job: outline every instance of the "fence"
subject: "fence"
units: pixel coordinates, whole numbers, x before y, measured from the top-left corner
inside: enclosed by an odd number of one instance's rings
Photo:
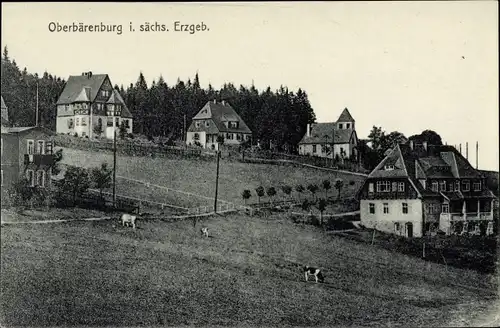
[[[132,156],[150,156],[165,157],[169,156],[180,157],[212,157],[210,153],[204,152],[200,149],[184,147],[168,146],[152,143],[137,142],[126,140],[118,140],[117,138],[116,147],[117,153]],[[105,151],[112,152],[114,149],[114,144],[113,140],[105,139],[88,139],[63,135],[58,135],[53,138],[57,146],[83,150],[98,151]]]
[[[271,160],[284,162],[305,164],[317,167],[328,168],[336,170],[365,174],[369,173],[369,172],[356,163],[348,160],[343,161],[333,160],[330,158],[326,158],[313,156],[295,155],[283,153],[277,153],[269,151],[259,150],[255,151],[251,151],[245,152],[242,156],[242,161],[263,160]]]
[[[79,195],[73,198],[73,195],[59,193],[56,195],[55,202],[56,206],[61,207],[69,207],[78,206],[83,208],[98,209],[106,211],[111,210],[115,210],[133,213],[134,212],[139,212],[139,206],[132,202],[126,199],[117,199],[116,204],[112,201],[105,198],[101,198],[99,195],[87,193],[83,195]]]

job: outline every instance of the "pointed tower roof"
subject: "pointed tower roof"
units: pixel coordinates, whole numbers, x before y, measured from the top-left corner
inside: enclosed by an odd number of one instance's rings
[[[345,108],[340,115],[337,121],[338,122],[355,122],[355,121],[351,115],[348,109],[346,108]]]

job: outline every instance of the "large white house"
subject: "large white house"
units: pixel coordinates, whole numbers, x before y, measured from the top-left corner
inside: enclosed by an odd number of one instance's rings
[[[488,234],[493,233],[493,213],[496,197],[486,186],[485,179],[481,172],[473,168],[465,157],[452,146],[442,145],[429,145],[425,142],[418,144],[410,141],[405,144],[397,144],[369,175],[359,193],[361,222],[365,227],[408,237],[418,237],[440,230],[447,234],[460,233],[469,233]]]
[[[239,145],[244,142],[251,141],[252,133],[246,124],[227,101],[218,102],[214,100],[206,103],[202,109],[193,117],[192,122],[187,131],[186,142],[189,145],[198,145],[204,148],[215,150],[219,150],[220,141],[223,139],[224,145]]]
[[[92,74],[92,72],[85,72],[80,76],[70,76],[57,102],[56,132],[59,133],[76,135],[82,137],[91,137],[104,136],[107,138],[113,138],[115,129],[118,132],[120,126],[123,122],[127,133],[132,133],[132,116],[121,96],[119,92],[113,88],[108,74]]]
[[[355,121],[346,107],[336,122],[308,124],[306,133],[299,143],[299,154],[312,156],[347,159],[357,155],[358,138],[355,128]]]

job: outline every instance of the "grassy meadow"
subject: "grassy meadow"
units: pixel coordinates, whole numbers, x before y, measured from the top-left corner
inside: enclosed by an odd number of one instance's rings
[[[350,326],[373,325],[414,326],[444,325],[462,318],[469,320],[486,313],[495,287],[493,277],[422,261],[389,251],[326,235],[314,227],[293,224],[282,216],[276,215],[266,218],[231,215],[213,217],[202,221],[195,230],[190,221],[168,223],[157,221],[140,221],[136,231],[119,225],[118,220],[112,221],[6,226],[1,229],[1,278],[0,322],[6,326],[29,325],[114,325],[239,325],[307,325]],[[308,264],[323,268],[326,278],[325,284],[305,283],[299,265]],[[202,238],[198,229],[202,225],[209,227],[211,238]]]
[[[253,193],[248,203],[257,203],[258,199],[255,190],[258,186],[269,187],[275,187],[278,193],[274,200],[285,199],[280,187],[286,183],[294,188],[297,184],[301,184],[306,188],[309,183],[317,184],[320,188],[316,195],[324,198],[324,192],[321,186],[323,180],[327,179],[333,184],[328,196],[337,195],[338,191],[333,188],[334,180],[338,177],[344,181],[344,187],[341,192],[341,196],[352,196],[359,188],[364,178],[359,176],[332,172],[311,168],[261,164],[252,164],[221,160],[220,165],[218,194],[220,199],[239,204],[243,204],[241,193],[247,188]],[[208,197],[212,197],[215,193],[216,162],[212,161],[188,159],[172,159],[141,157],[117,156],[117,175]],[[174,193],[152,186],[148,188],[132,181],[117,179],[117,193],[134,196],[141,195],[145,198],[160,202],[170,202],[177,206],[189,207],[213,204],[211,199],[196,198]],[[93,152],[64,148],[62,163],[90,168],[105,162],[112,167],[113,161],[113,155],[105,152]],[[293,197],[298,198],[312,197],[307,190],[302,195],[292,192]],[[266,195],[261,201],[270,201]],[[348,182],[354,181],[353,186]]]

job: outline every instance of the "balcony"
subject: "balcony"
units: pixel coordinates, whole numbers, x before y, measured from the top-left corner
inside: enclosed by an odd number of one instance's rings
[[[33,164],[36,166],[49,166],[53,164],[54,160],[53,155],[49,154],[25,154],[24,157],[24,164],[26,165]]]
[[[441,213],[440,216],[440,220],[445,220],[451,222],[466,221],[493,220],[493,216],[491,212],[468,212],[465,216],[465,220],[462,213]]]

